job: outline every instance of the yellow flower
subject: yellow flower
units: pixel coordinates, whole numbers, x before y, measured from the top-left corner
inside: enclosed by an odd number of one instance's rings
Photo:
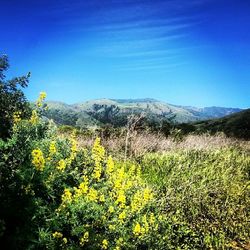
[[[133,213],[140,210],[141,209],[140,202],[141,198],[141,194],[138,190],[134,195],[131,202],[131,207],[132,213]]]
[[[84,180],[81,184],[80,182],[79,188],[82,194],[86,194],[87,193],[89,188],[88,189],[88,185],[89,181],[87,176],[84,176]]]
[[[70,140],[71,146],[71,153],[70,157],[72,161],[74,158],[75,158],[77,150],[77,144],[76,137],[75,133],[77,132],[74,131],[71,136]]]
[[[58,239],[63,237],[63,234],[59,232],[55,231],[57,232],[55,232],[52,234],[53,238],[57,238]]]
[[[148,233],[149,229],[149,223],[148,223],[146,214],[145,214],[142,219],[144,226],[143,224],[146,233]]]
[[[21,112],[19,111],[15,112],[14,111],[13,118],[13,122],[16,124],[21,121],[21,117],[19,116],[21,116]]]
[[[46,97],[47,96],[46,92],[40,92],[40,94],[39,98],[42,100],[44,100]]]
[[[102,167],[101,163],[104,159],[105,154],[105,150],[104,147],[101,146],[100,142],[100,138],[96,138],[96,139],[93,146],[92,151],[92,156],[95,163],[95,165],[93,173],[93,178],[97,179],[97,181],[99,181],[102,173]]]
[[[64,244],[67,244],[68,240],[67,242],[67,238],[64,237],[63,240]]]
[[[49,155],[51,156],[55,154],[56,154],[56,143],[57,142],[53,141],[50,143],[49,150]]]
[[[95,167],[93,173],[93,178],[97,179],[99,181],[101,176],[102,170],[101,164],[99,162],[95,164]]]
[[[118,194],[117,198],[116,203],[118,203],[120,207],[124,207],[126,203],[126,198],[125,194],[123,190],[120,190],[118,193]]]
[[[57,169],[63,172],[64,171],[66,167],[66,163],[65,160],[61,159],[58,163]]]
[[[71,138],[71,149],[72,153],[76,153],[77,151],[77,143],[75,139],[73,138]]]
[[[126,217],[126,212],[124,211],[120,213],[119,216],[118,216],[121,221],[123,221]]]
[[[62,201],[63,203],[67,202],[71,202],[72,200],[72,194],[68,188],[67,187],[64,191],[64,192],[62,196]]]
[[[84,246],[86,242],[87,243],[89,240],[89,232],[88,231],[84,233],[83,237],[80,238],[80,246]]]
[[[133,186],[133,182],[131,180],[127,180],[126,184],[125,185],[125,189],[129,189]]]
[[[34,190],[32,190],[31,184],[26,185],[28,186],[22,186],[22,188],[24,188],[26,194],[31,194],[33,197],[35,194]]]
[[[125,171],[123,166],[122,169],[121,167],[118,171],[118,175],[117,178],[122,181],[124,180],[125,176]]]
[[[41,107],[43,102],[47,95],[45,92],[40,92],[40,94],[37,101],[36,100],[36,105],[39,109]]]
[[[30,123],[34,125],[38,123],[39,119],[39,117],[36,110],[32,110],[32,114],[29,121],[30,121]]]
[[[90,201],[97,201],[98,197],[98,193],[97,190],[93,189],[95,188],[91,188],[90,187],[89,192],[87,196]]]
[[[114,189],[117,189],[118,190],[122,188],[122,181],[121,180],[117,178],[117,179],[114,180]],[[114,175],[114,177],[115,177],[115,176]]]
[[[108,242],[105,238],[102,242],[102,249],[108,249]]]
[[[114,211],[114,207],[113,206],[109,206],[108,212],[111,213],[115,212]]]
[[[101,146],[100,139],[101,138],[97,137],[94,143],[92,150],[92,154],[94,159],[96,160],[96,159],[100,161],[104,159],[105,154],[105,150],[103,146]]]
[[[151,225],[155,223],[155,217],[153,213],[150,213],[149,223],[151,224]]]
[[[131,204],[131,209],[133,213],[135,212],[139,212],[142,208],[146,206],[148,203],[153,197],[153,195],[150,189],[149,188],[145,188],[145,189],[141,191],[139,190],[135,193],[132,199]]]
[[[32,152],[32,163],[38,171],[43,171],[45,163],[45,161],[42,151],[39,149],[34,149]]]
[[[133,230],[134,235],[138,236],[141,232],[141,227],[139,223],[137,222]]]
[[[102,195],[100,195],[99,200],[101,202],[105,202],[105,197],[102,193]]]
[[[113,160],[111,156],[109,156],[107,162],[107,166],[106,170],[109,175],[113,172],[114,168],[114,164]]]
[[[149,188],[145,188],[143,192],[143,198],[145,202],[146,202],[150,201],[153,197],[153,195],[150,189]]]

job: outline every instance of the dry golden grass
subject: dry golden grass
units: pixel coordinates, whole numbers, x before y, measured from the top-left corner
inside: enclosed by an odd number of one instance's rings
[[[245,141],[227,137],[224,134],[220,133],[212,136],[208,134],[198,135],[193,135],[191,134],[184,137],[180,140],[176,140],[175,138],[171,137],[166,138],[163,134],[150,133],[146,131],[140,132],[133,131],[129,136],[127,146],[127,153],[126,157],[139,157],[147,153],[156,152],[163,152],[175,150],[179,150],[188,149],[186,150],[195,149],[200,150],[219,149],[232,147],[236,147],[241,149],[245,151],[250,151],[250,141]],[[125,158],[126,138],[127,134],[123,132],[119,135],[113,135],[109,137],[102,138],[102,143],[107,150],[114,155],[118,155]],[[78,142],[80,147],[90,148],[92,146],[95,139],[98,135],[86,136],[82,135],[78,135]]]

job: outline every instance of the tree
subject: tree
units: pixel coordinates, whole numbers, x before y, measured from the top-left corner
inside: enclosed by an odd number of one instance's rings
[[[24,118],[28,116],[30,112],[29,104],[27,101],[22,89],[28,86],[30,74],[29,72],[26,76],[16,77],[10,80],[6,80],[5,71],[7,71],[9,67],[9,63],[8,58],[5,54],[0,57],[0,138],[5,139],[10,136],[11,128],[13,124],[13,118],[15,114],[21,117],[19,118]]]

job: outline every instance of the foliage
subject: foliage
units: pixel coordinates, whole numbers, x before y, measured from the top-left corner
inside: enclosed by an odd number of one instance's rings
[[[6,80],[5,72],[9,67],[8,57],[4,55],[0,57],[0,138],[5,139],[10,136],[10,130],[12,126],[14,121],[18,121],[19,119],[24,118],[28,116],[30,111],[29,109],[29,105],[21,89],[27,87],[29,79],[30,74],[20,77],[16,77],[10,80]]]
[[[35,201],[34,197],[34,192],[31,187],[34,185],[38,191],[42,181],[34,175],[34,168],[31,164],[30,159],[30,155],[31,151],[34,146],[34,143],[50,136],[49,129],[49,124],[39,119],[38,115],[41,103],[44,96],[42,94],[37,103],[37,109],[32,111],[32,115],[29,120],[13,120],[12,135],[7,141],[0,140],[0,176],[1,180],[0,185],[0,197],[1,201],[0,214],[1,227],[0,232],[2,236],[1,240],[12,248],[23,247],[30,239],[32,237],[35,224],[31,223],[31,220],[38,206]]]

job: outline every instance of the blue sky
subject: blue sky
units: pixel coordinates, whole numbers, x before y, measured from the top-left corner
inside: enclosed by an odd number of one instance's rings
[[[29,71],[32,73],[29,88],[25,91],[29,100],[35,100],[40,91],[47,91],[48,99],[74,103],[97,98],[142,98],[149,97],[175,104],[197,106],[219,106],[249,108],[250,102],[250,0],[101,0],[53,0],[1,0],[0,15],[1,30],[0,37],[0,53],[9,55],[11,66],[7,76],[23,75]]]

